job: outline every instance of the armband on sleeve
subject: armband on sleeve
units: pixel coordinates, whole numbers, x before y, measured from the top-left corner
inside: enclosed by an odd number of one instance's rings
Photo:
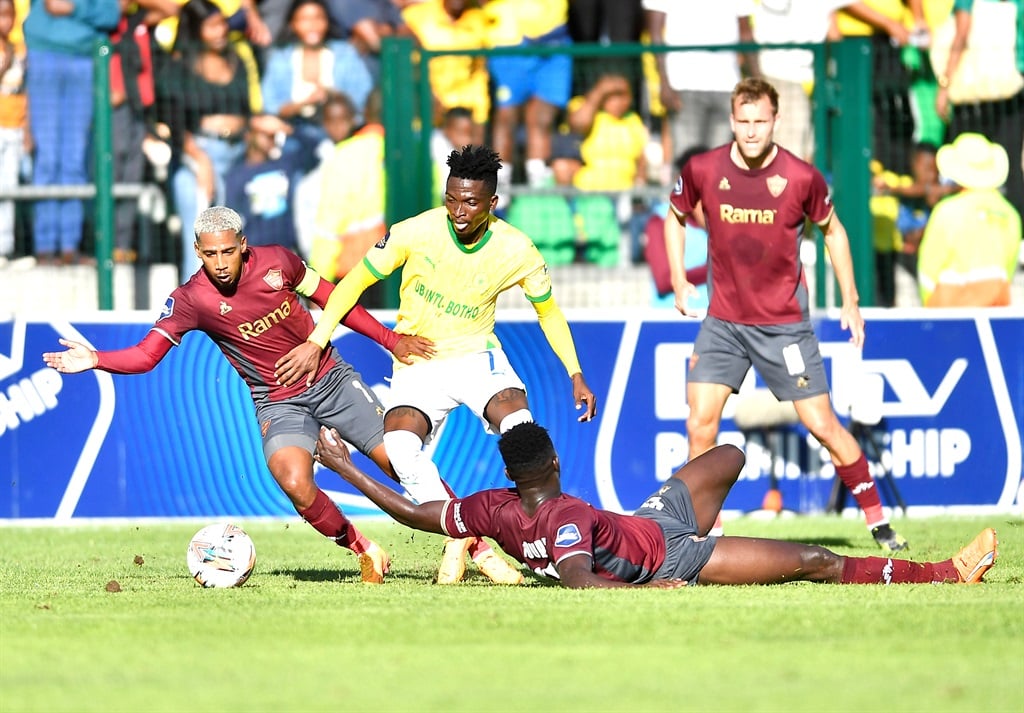
[[[136,345],[119,350],[97,352],[97,362],[96,369],[118,374],[136,374],[148,372],[168,353],[173,345],[169,338],[154,329],[149,331],[145,337]]]
[[[563,313],[551,296],[546,300],[533,304],[538,316],[540,326],[553,350],[560,360],[570,377],[582,372],[577,356],[572,336],[567,322]]]
[[[361,261],[335,286],[324,308],[320,319],[308,340],[323,348],[327,345],[335,329],[343,317],[351,311],[364,291],[378,280]]]
[[[318,307],[323,309],[327,302],[332,292],[334,286],[329,282],[321,277],[316,271],[307,266],[305,274],[303,278],[295,288],[295,292],[301,296],[306,297]]]

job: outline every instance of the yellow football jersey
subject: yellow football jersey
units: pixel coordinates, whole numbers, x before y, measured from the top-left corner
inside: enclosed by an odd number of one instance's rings
[[[546,263],[529,237],[507,223],[492,216],[487,233],[473,246],[464,246],[457,240],[445,207],[438,207],[393,225],[387,236],[364,257],[364,265],[381,280],[402,267],[400,301],[395,332],[426,337],[434,341],[437,352],[434,358],[444,358],[501,346],[494,332],[496,303],[499,293],[519,284],[530,302],[541,302],[551,297],[551,282]]]

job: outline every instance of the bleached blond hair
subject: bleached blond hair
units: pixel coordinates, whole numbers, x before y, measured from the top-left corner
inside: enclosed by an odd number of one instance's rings
[[[231,208],[224,206],[212,206],[202,211],[195,220],[193,228],[196,241],[198,245],[199,235],[206,233],[213,233],[231,230],[237,234],[241,234],[243,221],[240,215]]]

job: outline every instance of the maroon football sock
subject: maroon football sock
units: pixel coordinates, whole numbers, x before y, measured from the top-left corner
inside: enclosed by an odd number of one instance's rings
[[[922,563],[906,560],[881,557],[846,557],[840,584],[880,584],[917,583],[954,583],[959,581],[959,577],[951,559],[935,563]]]
[[[472,559],[476,559],[492,549],[488,543],[481,538],[474,538],[473,541],[468,550],[469,554]]]
[[[340,546],[350,549],[357,554],[365,552],[370,543],[355,526],[341,511],[336,505],[322,490],[318,489],[313,503],[307,508],[298,511],[301,516],[315,529],[326,537],[333,540]]]
[[[836,474],[854,497],[858,505],[865,515],[865,519],[869,527],[884,523],[886,519],[883,512],[880,498],[874,481],[870,474],[866,458],[862,452],[859,459],[853,463],[845,466],[836,465]]]

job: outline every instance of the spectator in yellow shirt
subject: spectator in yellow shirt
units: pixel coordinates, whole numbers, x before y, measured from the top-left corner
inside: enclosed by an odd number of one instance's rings
[[[1008,177],[1009,161],[1006,150],[979,134],[963,133],[951,144],[943,146],[936,155],[939,172],[962,187],[960,192],[939,202],[932,211],[919,250],[918,274],[922,303],[930,307],[967,306],[1004,306],[1010,304],[1010,284],[1017,269],[1021,245],[1021,216],[1000,191]]]

